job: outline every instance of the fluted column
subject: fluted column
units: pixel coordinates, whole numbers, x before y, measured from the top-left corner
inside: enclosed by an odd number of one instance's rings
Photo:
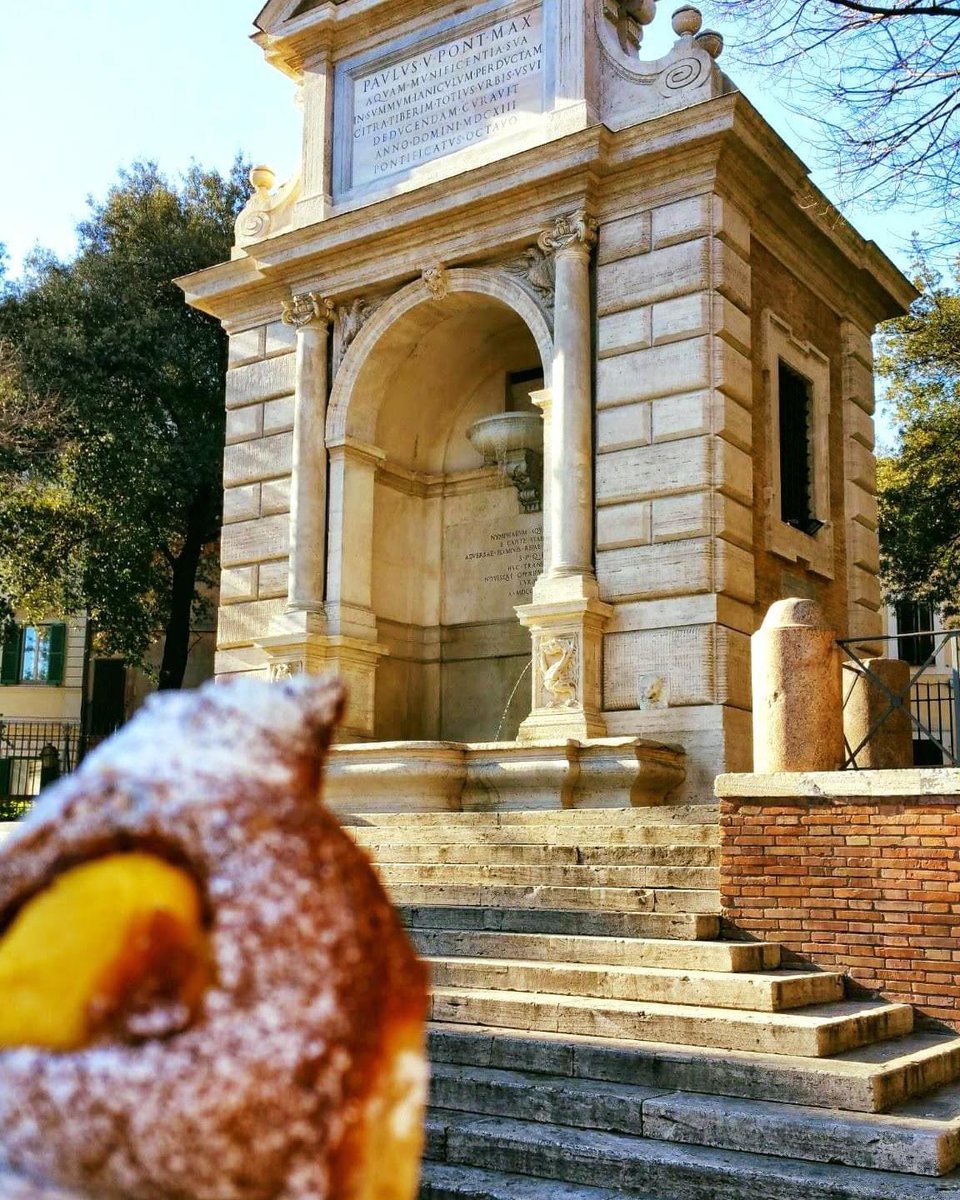
[[[288,582],[288,611],[322,612],[325,568],[325,538],[327,465],[325,430],[328,387],[328,337],[334,309],[332,302],[313,293],[305,293],[284,303],[283,322],[296,328],[296,368],[290,525],[290,560]]]
[[[538,239],[542,249],[555,255],[556,284],[554,318],[554,356],[551,418],[550,422],[551,496],[549,516],[551,555],[547,574],[554,577],[575,575],[594,577],[592,546],[593,516],[592,453],[590,256],[597,240],[596,223],[582,210],[569,217],[562,217]]]

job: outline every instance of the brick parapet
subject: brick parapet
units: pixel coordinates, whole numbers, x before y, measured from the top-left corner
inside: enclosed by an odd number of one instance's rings
[[[721,776],[716,785],[721,802],[721,901],[725,918],[739,935],[781,942],[790,955],[848,974],[855,986],[915,1005],[925,1015],[960,1028],[960,796],[960,771],[888,772],[814,774],[791,776]],[[898,776],[883,794],[881,777]]]

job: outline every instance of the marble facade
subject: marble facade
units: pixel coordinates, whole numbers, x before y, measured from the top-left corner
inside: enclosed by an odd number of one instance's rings
[[[686,797],[709,799],[715,774],[751,768],[750,638],[773,601],[794,594],[817,599],[832,627],[866,641],[880,630],[873,458],[871,334],[878,320],[903,311],[913,293],[898,271],[812,188],[804,166],[718,68],[722,41],[689,5],[673,14],[674,49],[656,61],[643,58],[642,29],[656,7],[605,0],[502,0],[464,5],[448,0],[271,0],[258,16],[256,38],[269,62],[297,81],[304,131],[301,172],[281,187],[267,168],[257,168],[231,261],[181,280],[191,304],[220,318],[230,334],[218,674],[338,669],[352,684],[348,740],[549,743],[649,737],[687,749]],[[814,381],[815,534],[779,520],[775,364],[782,360]],[[477,424],[508,412],[527,430],[542,415],[542,445],[519,440],[485,452]]]

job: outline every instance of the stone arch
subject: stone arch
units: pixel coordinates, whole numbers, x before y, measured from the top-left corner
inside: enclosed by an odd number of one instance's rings
[[[528,602],[543,565],[543,519],[538,507],[522,507],[515,478],[483,458],[465,435],[471,421],[489,415],[491,402],[508,403],[503,389],[512,370],[523,376],[539,357],[543,394],[549,388],[554,356],[551,326],[537,302],[516,279],[492,268],[444,270],[439,279],[413,281],[375,309],[346,352],[331,392],[326,427],[329,473],[325,615],[329,634],[350,640],[350,653],[362,651],[370,658],[368,721],[376,740],[491,740],[503,726],[511,735],[530,709],[517,682],[530,663],[530,635],[517,621],[515,604]]]
[[[421,279],[411,283],[384,301],[366,323],[348,349],[335,379],[328,406],[326,436],[328,444],[349,437],[362,441],[372,441],[377,411],[363,405],[364,396],[358,396],[356,386],[369,360],[383,337],[399,319],[422,305],[432,304],[441,312],[444,300],[435,298]],[[528,328],[537,346],[544,372],[544,387],[550,388],[554,354],[552,330],[540,306],[520,284],[504,272],[491,268],[453,268],[443,273],[448,295],[470,293],[491,298],[512,309]]]

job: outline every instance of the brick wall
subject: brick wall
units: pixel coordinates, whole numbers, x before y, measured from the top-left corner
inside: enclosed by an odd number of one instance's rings
[[[821,796],[727,797],[721,800],[721,897],[725,917],[744,935],[778,941],[789,951],[824,968],[844,971],[860,987],[917,1006],[925,1015],[960,1026],[960,795],[881,796]],[[877,783],[880,776],[907,776],[950,776],[951,792],[960,771],[940,772],[870,772]],[[795,777],[812,781],[839,780],[849,789],[852,773]],[[758,780],[764,777],[727,776],[718,781],[718,794],[724,795],[723,780]]]

